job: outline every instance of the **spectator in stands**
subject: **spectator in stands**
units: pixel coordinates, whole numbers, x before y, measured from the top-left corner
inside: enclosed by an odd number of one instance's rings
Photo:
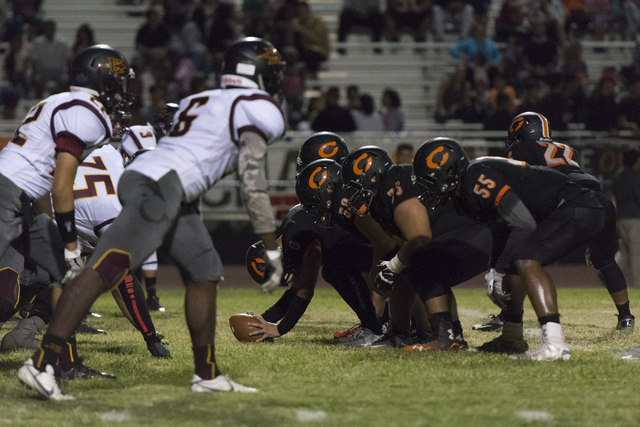
[[[282,85],[282,92],[285,102],[284,104],[287,118],[287,122],[292,129],[296,129],[298,124],[303,120],[303,115],[302,110],[304,103],[304,73],[301,65],[298,60],[298,51],[294,48],[284,49],[282,54],[285,65],[284,77]]]
[[[177,35],[182,28],[185,22],[191,6],[191,2],[182,0],[162,0],[163,7],[162,22],[169,32],[169,36]]]
[[[535,78],[545,80],[555,69],[557,65],[558,55],[558,44],[549,38],[547,34],[546,28],[543,24],[539,24],[534,27],[532,36],[525,44],[523,51],[524,66],[531,76]]]
[[[527,4],[526,15],[530,31],[534,32],[535,28],[540,25],[544,26],[548,37],[559,45],[564,45],[566,39],[565,30],[566,9],[560,0],[532,0]]]
[[[409,143],[399,143],[396,149],[392,154],[392,159],[395,164],[411,164],[413,160],[413,146]]]
[[[384,124],[381,115],[376,111],[373,97],[367,94],[363,94],[360,101],[361,109],[350,110],[356,126],[356,130],[361,131],[384,131]]]
[[[339,20],[338,41],[342,42],[346,41],[347,35],[353,27],[368,27],[371,31],[371,40],[374,42],[379,42],[384,31],[385,21],[380,6],[380,0],[344,0],[342,9]],[[342,47],[339,52],[343,54],[346,52]]]
[[[618,112],[615,90],[617,82],[615,74],[611,70],[604,73],[596,87],[586,103],[585,110],[585,126],[587,130],[596,131],[608,131],[612,132],[615,130]]]
[[[12,15],[5,23],[4,34],[5,40],[9,40],[16,35],[22,36],[25,24],[31,25],[35,28],[37,35],[41,35],[44,30],[44,25],[41,11],[41,7],[43,0],[10,0],[12,8]]]
[[[484,121],[483,125],[485,130],[503,130],[508,128],[513,118],[513,108],[509,96],[505,93],[499,93],[497,96],[497,104],[495,108],[491,110],[491,111]]]
[[[463,56],[471,60],[475,57],[477,53],[482,53],[489,64],[498,64],[501,60],[501,55],[499,50],[497,44],[485,36],[485,27],[480,23],[474,23],[470,32],[470,37],[466,38],[455,45],[449,50],[449,54],[455,58],[459,58]]]
[[[444,123],[450,119],[462,119],[464,112],[470,105],[470,90],[468,81],[466,80],[465,69],[459,64],[453,74],[446,76],[441,82],[438,89],[436,101],[436,107],[435,120],[439,123]]]
[[[319,112],[312,124],[312,128],[314,132],[324,131],[337,132],[335,133],[346,132],[351,132],[356,130],[356,125],[348,109],[339,106],[340,92],[337,87],[330,87],[325,94],[325,108]]]
[[[359,110],[361,106],[360,101],[361,95],[359,91],[359,87],[356,85],[351,85],[346,88],[347,102],[347,109],[352,110]]]
[[[182,28],[176,43],[175,48],[178,54],[183,60],[186,59],[191,61],[198,72],[203,76],[208,76],[211,62],[208,50],[202,42],[203,36],[197,24],[193,20],[189,20]]]
[[[560,70],[562,74],[576,77],[582,87],[584,87],[588,82],[588,76],[587,65],[582,56],[582,46],[580,42],[574,42],[567,46],[564,52],[564,59]]]
[[[635,138],[640,138],[640,77],[636,76],[634,79],[628,82],[628,96],[620,102],[617,121],[619,129],[632,131]]]
[[[455,24],[459,27],[459,39],[463,39],[467,38],[474,16],[474,11],[471,5],[462,0],[434,0],[433,11],[433,28],[435,41],[444,41],[445,28],[446,22],[451,22]]]
[[[531,111],[538,111],[539,107],[541,87],[540,81],[533,79],[528,79],[524,85],[524,91],[516,110],[515,114],[520,114],[524,112]]]
[[[547,118],[550,124],[551,129],[562,131],[567,130],[568,123],[570,123],[572,118],[569,104],[565,96],[564,89],[564,80],[562,75],[558,73],[554,73],[548,79],[549,87],[549,93],[541,99],[538,112]]]
[[[503,51],[501,67],[503,73],[509,84],[519,89],[523,79],[523,74],[529,74],[523,69],[522,43],[514,36],[510,36],[508,39],[506,49]]]
[[[36,97],[42,100],[44,90],[46,85],[52,84],[52,93],[57,93],[63,91],[68,85],[68,62],[70,58],[70,49],[67,42],[56,37],[56,23],[52,20],[45,21],[45,33],[41,36],[36,37],[29,53],[29,64],[32,70],[32,82]]]
[[[495,38],[497,42],[506,42],[511,37],[521,38],[523,34],[523,17],[522,8],[519,0],[504,0],[501,7],[499,14],[495,22]]]
[[[623,166],[616,174],[613,181],[613,189],[616,201],[617,223],[617,229],[620,240],[620,253],[616,258],[619,262],[621,268],[630,267],[632,279],[631,283],[633,287],[640,288],[640,187],[639,154],[637,150],[628,149],[623,152]]]
[[[306,68],[310,73],[312,78],[316,78],[317,73],[322,63],[327,60],[330,52],[329,36],[327,27],[321,17],[311,11],[309,4],[303,0],[297,4],[295,17],[291,20],[291,29],[293,33],[295,44],[301,59],[305,64]]]
[[[242,7],[242,14],[243,30],[245,35],[265,38],[267,30],[269,26],[268,17],[268,12],[269,0],[243,0]]]
[[[214,58],[217,70],[217,65],[221,63],[223,54],[227,49],[237,38],[235,19],[235,8],[233,4],[227,3],[220,3],[215,12],[213,20],[209,29],[209,34],[207,46]]]
[[[430,0],[387,0],[387,8],[385,12],[385,28],[388,41],[397,42],[400,38],[401,31],[405,26],[412,31],[413,37],[416,42],[426,41],[426,34],[429,24],[429,9],[431,5]]]
[[[629,40],[633,40],[638,35],[638,31],[640,28],[640,2],[636,0],[624,0],[622,7],[626,25],[625,38]]]
[[[585,0],[561,0],[568,12],[565,24],[567,33],[573,32],[577,38],[578,38],[585,34],[587,31],[591,21],[591,16],[585,11]]]
[[[515,89],[511,86],[509,86],[504,76],[500,73],[495,76],[494,81],[494,87],[490,89],[490,108],[498,108],[498,98],[499,94],[503,94],[507,95],[508,99],[509,106],[512,110],[515,107],[516,95]]]
[[[382,102],[383,110],[382,114],[384,127],[384,131],[389,131],[398,132],[404,130],[405,117],[401,107],[401,100],[398,92],[392,89],[384,89],[382,96]]]
[[[470,107],[463,118],[464,123],[482,123],[490,108],[490,95],[488,81],[486,78],[476,78],[473,83],[473,88],[470,94]]]
[[[96,44],[93,31],[91,27],[87,24],[83,24],[77,29],[74,43],[72,47],[72,57],[74,57],[78,54],[83,50],[88,47]]]
[[[5,57],[4,64],[5,75],[11,86],[17,90],[22,96],[26,96],[29,94],[30,86],[27,75],[28,59],[28,49],[25,49],[21,36],[15,34],[9,41],[9,51]]]
[[[586,100],[586,90],[575,75],[563,75],[563,91],[571,112],[571,122],[584,122],[584,107]]]
[[[149,9],[146,13],[146,22],[139,29],[135,38],[136,48],[133,61],[138,62],[142,70],[147,69],[151,70],[157,80],[168,80],[169,76],[169,64],[167,58],[171,40],[170,28],[162,22],[162,18],[159,12],[154,9]]]

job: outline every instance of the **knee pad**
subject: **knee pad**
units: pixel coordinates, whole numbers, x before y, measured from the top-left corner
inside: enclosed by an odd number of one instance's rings
[[[131,256],[128,252],[116,249],[109,249],[96,263],[93,268],[100,276],[104,285],[104,292],[107,292],[111,290],[120,283],[129,272],[132,264]]]
[[[19,299],[20,292],[19,279],[19,275],[17,271],[9,267],[0,269],[0,299],[5,301],[13,307],[15,307]]]

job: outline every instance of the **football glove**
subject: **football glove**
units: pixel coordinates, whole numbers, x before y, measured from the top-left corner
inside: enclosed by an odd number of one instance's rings
[[[510,300],[511,296],[511,293],[507,293],[502,286],[502,282],[505,275],[504,273],[498,273],[493,267],[485,274],[485,281],[487,288],[487,295],[498,307],[502,308],[506,308],[506,301]]]
[[[68,270],[62,280],[62,284],[65,285],[69,283],[76,277],[77,277],[84,268],[84,263],[81,256],[81,252],[80,247],[73,251],[69,251],[69,250],[65,248],[64,255]]]
[[[375,278],[374,283],[377,289],[384,293],[390,292],[394,288],[394,283],[398,276],[406,266],[395,255],[390,261],[381,261],[377,266],[382,268]]]
[[[262,290],[266,293],[270,293],[274,291],[280,284],[281,278],[283,271],[282,258],[282,254],[280,250],[266,250],[267,258],[266,274],[268,275],[268,279],[265,283],[261,285]]]

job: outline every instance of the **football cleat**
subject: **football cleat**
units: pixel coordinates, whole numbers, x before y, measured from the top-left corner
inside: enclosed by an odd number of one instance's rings
[[[257,392],[257,388],[247,387],[237,383],[230,379],[228,375],[221,375],[209,380],[204,380],[194,373],[191,383],[191,390],[194,392],[213,392],[217,391],[236,392]]]
[[[563,332],[559,323],[549,322],[549,323],[542,325],[542,344],[531,350],[527,351],[518,358],[522,358],[537,361],[568,360],[570,359],[570,351],[566,344]]]
[[[89,367],[83,364],[83,360],[79,359],[78,363],[75,363],[71,369],[67,371],[60,370],[60,377],[71,380],[74,379],[89,379],[102,377],[103,378],[112,379],[116,379],[115,375],[104,372],[99,371]]]
[[[636,361],[640,360],[640,344],[634,346],[630,349],[628,353],[621,357],[622,360],[631,361]]]
[[[53,366],[49,365],[46,366],[44,371],[40,371],[34,367],[32,359],[28,359],[18,371],[18,376],[21,382],[31,389],[35,390],[43,396],[49,399],[56,400],[74,400],[74,396],[66,395],[62,390],[58,380],[55,375],[55,370]]]
[[[416,341],[415,335],[410,333],[411,334],[400,334],[394,331],[392,327],[389,327],[385,335],[380,339],[372,344],[371,347],[375,348],[380,347],[389,347],[402,348],[414,344]]]
[[[338,345],[342,345],[356,347],[369,347],[377,341],[385,337],[383,335],[379,335],[374,333],[370,330],[366,328],[362,328],[350,336],[349,336],[338,341]]]
[[[83,322],[78,328],[75,333],[82,334],[96,335],[103,334],[107,334],[104,330],[97,328],[92,327],[87,324],[88,323]]]
[[[502,335],[494,339],[481,345],[478,349],[478,351],[491,353],[514,354],[518,354],[525,353],[529,348],[526,340],[522,339],[509,340]]]
[[[164,307],[160,305],[158,296],[151,296],[146,299],[148,309],[151,311],[156,311],[165,312],[165,308]]]
[[[624,332],[632,333],[634,329],[635,323],[635,317],[631,315],[626,315],[628,316],[619,317],[618,324],[617,322],[616,330],[620,330]]]
[[[472,329],[481,331],[486,332],[501,332],[503,327],[503,320],[501,314],[497,315],[489,315],[489,321],[483,324],[478,324],[473,326]]]
[[[333,336],[335,339],[346,338],[354,334],[358,331],[362,329],[362,325],[360,324],[356,324],[351,328],[343,332],[338,331],[334,332]]]
[[[417,343],[412,345],[408,345],[402,348],[405,351],[437,351],[441,350],[448,351],[456,351],[460,349],[461,345],[454,335],[453,332],[453,327],[450,322],[443,320],[440,325],[439,334],[434,340],[424,343]]]

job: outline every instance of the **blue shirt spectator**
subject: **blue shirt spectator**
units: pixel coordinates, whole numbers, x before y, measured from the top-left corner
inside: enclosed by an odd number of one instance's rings
[[[449,54],[454,58],[458,58],[464,55],[468,60],[473,60],[478,52],[484,53],[488,64],[501,62],[501,54],[496,43],[488,38],[484,37],[484,29],[481,24],[474,24],[471,31],[471,36],[459,42],[449,50]]]

